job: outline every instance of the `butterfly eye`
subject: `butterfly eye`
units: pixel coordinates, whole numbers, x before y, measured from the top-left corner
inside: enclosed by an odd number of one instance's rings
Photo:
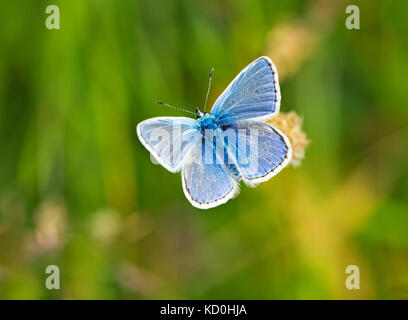
[[[197,106],[196,111],[196,119],[200,119],[205,113],[204,111],[204,113],[200,111],[200,110]]]

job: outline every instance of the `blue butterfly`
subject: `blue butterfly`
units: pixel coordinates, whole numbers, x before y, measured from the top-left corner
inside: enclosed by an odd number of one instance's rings
[[[173,173],[181,171],[183,191],[193,206],[203,209],[215,207],[226,202],[238,194],[240,180],[251,186],[268,180],[279,172],[289,163],[292,153],[290,142],[286,136],[273,126],[265,121],[278,115],[281,98],[277,69],[269,57],[260,57],[240,72],[216,101],[210,113],[196,109],[196,119],[181,117],[158,117],[145,120],[137,125],[137,133],[141,142],[160,164]],[[207,95],[210,88],[212,71],[211,70]]]

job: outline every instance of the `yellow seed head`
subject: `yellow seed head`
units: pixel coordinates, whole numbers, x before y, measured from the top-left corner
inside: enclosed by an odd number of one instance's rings
[[[292,155],[291,164],[295,167],[300,165],[304,157],[306,148],[309,143],[309,141],[306,136],[302,129],[303,120],[293,111],[288,113],[284,113],[280,112],[276,117],[272,119],[267,121],[269,123],[273,125],[283,133],[287,136],[291,143],[292,149]]]

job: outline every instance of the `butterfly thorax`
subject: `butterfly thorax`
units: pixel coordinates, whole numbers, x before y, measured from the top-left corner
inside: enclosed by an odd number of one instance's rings
[[[197,129],[201,131],[203,133],[205,130],[210,129],[214,130],[220,127],[219,126],[218,124],[217,124],[215,116],[211,114],[205,113],[203,116],[198,119],[197,120]]]

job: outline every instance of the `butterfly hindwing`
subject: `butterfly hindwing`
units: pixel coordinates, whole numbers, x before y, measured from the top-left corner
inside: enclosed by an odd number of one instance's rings
[[[232,173],[239,172],[239,175],[244,182],[251,185],[266,181],[276,174],[287,165],[291,157],[292,152],[290,143],[286,136],[270,124],[254,121],[246,121],[229,124],[225,131],[230,133],[225,135],[231,138],[226,147],[230,158],[228,165]]]
[[[216,148],[210,151],[210,157],[206,159],[205,152],[205,139],[202,137],[202,142],[195,145],[190,158],[190,162],[185,164],[182,171],[182,181],[184,193],[193,206],[203,209],[211,208],[226,202],[238,193],[238,181],[233,178],[224,164],[221,159],[222,147],[218,152]]]

